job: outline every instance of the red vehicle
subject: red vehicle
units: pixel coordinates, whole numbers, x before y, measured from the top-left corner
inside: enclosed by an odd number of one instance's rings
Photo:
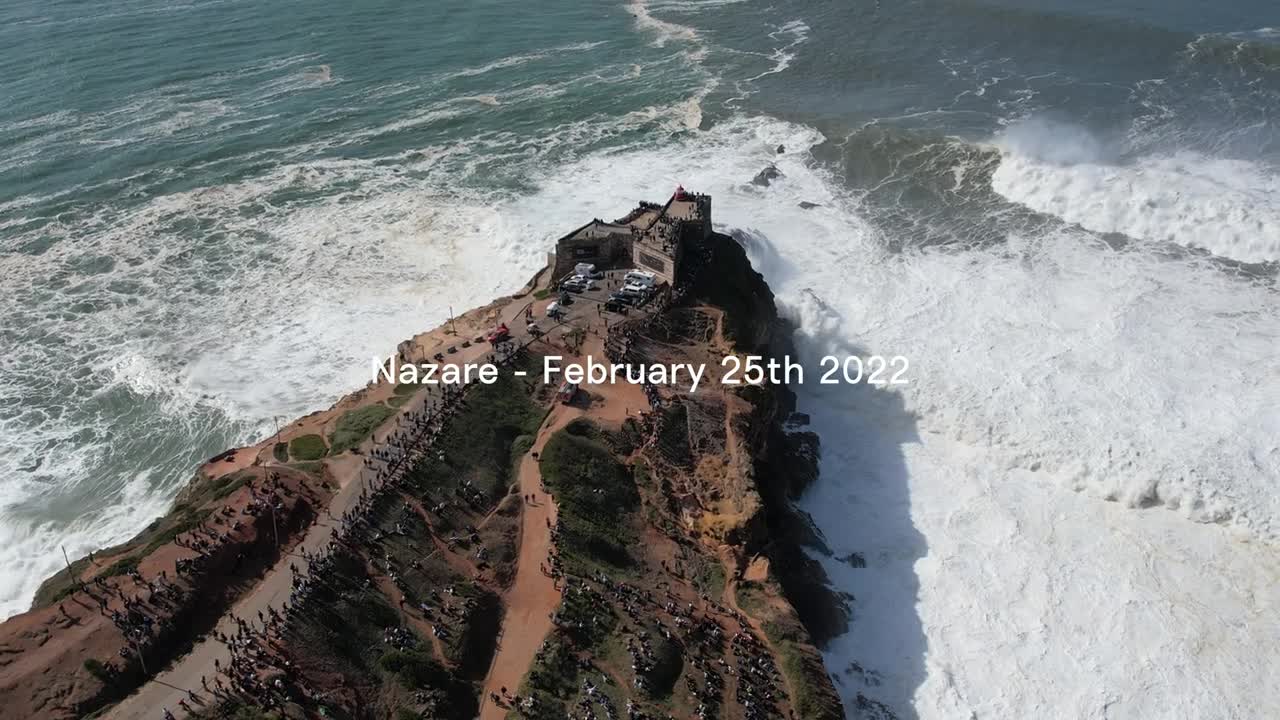
[[[567,405],[572,404],[576,396],[578,389],[578,383],[563,382],[557,394],[557,397],[560,403]]]
[[[485,339],[492,344],[496,344],[510,338],[510,333],[509,328],[503,322],[487,334],[486,333]]]

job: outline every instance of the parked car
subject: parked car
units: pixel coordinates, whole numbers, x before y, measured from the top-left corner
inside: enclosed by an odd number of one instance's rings
[[[567,405],[572,403],[575,398],[578,391],[578,383],[564,382],[560,387],[557,394],[559,401],[563,404]]]
[[[574,276],[561,283],[561,289],[576,293],[581,293],[594,287],[589,279],[581,276]]]
[[[647,272],[634,270],[626,273],[624,277],[624,283],[640,285],[647,288],[651,288],[657,286],[657,279],[655,274]]]

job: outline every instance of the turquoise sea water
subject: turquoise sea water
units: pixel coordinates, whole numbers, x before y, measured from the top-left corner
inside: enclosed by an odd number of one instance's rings
[[[519,286],[541,263],[553,237],[589,217],[620,215],[638,198],[661,198],[678,182],[716,194],[716,221],[743,240],[802,330],[802,348],[909,353],[922,382],[891,404],[912,420],[911,443],[935,433],[988,448],[983,463],[1004,466],[1038,446],[1037,466],[1063,471],[1043,483],[1138,507],[1151,495],[1191,521],[1233,525],[1269,542],[1278,536],[1275,351],[1280,326],[1273,288],[1280,251],[1280,21],[1271,2],[965,1],[710,0],[565,3],[459,2],[13,1],[0,8],[0,525],[0,615],[23,611],[40,579],[61,564],[60,544],[74,555],[128,537],[162,511],[199,461],[364,384],[370,359],[448,314]],[[803,399],[832,413],[823,440],[838,449],[849,432],[866,433],[868,398],[811,396]],[[926,671],[899,658],[891,691],[848,686],[904,713]],[[841,486],[884,450],[876,443],[824,465],[824,482]],[[878,476],[922,483],[932,477],[909,458]],[[776,161],[786,177],[769,189],[747,183],[766,164]],[[998,379],[976,369],[978,355],[1000,359]],[[1138,428],[1112,435],[1088,429],[1103,426]]]

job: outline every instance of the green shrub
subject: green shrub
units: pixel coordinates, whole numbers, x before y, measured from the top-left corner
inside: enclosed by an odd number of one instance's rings
[[[237,473],[233,476],[230,476],[213,494],[213,499],[218,500],[222,499],[228,496],[245,485],[248,480],[248,475]]]
[[[428,654],[417,650],[395,650],[384,655],[378,660],[378,664],[383,670],[396,675],[403,685],[410,689],[420,689],[447,684],[449,680],[449,673],[443,666]]]
[[[174,523],[156,534],[149,542],[141,553],[141,557],[145,557],[160,547],[171,542],[178,536],[198,527],[211,512],[211,510],[196,511],[188,510],[181,513]]]
[[[384,405],[374,404],[348,411],[339,418],[330,439],[330,455],[337,455],[357,446],[371,435],[375,429],[395,413],[395,410]]]
[[[136,556],[127,556],[117,560],[97,575],[100,577],[107,578],[126,574],[133,570],[137,567],[139,560]]]
[[[95,658],[84,659],[83,665],[84,669],[97,679],[105,683],[109,681],[110,677],[110,673],[105,665]]]
[[[415,394],[425,386],[425,385],[418,383],[402,383],[396,385],[393,390],[394,396],[410,397]]]
[[[289,444],[289,452],[295,461],[312,461],[317,460],[325,456],[327,449],[323,438],[317,434],[309,434],[292,439]]]
[[[633,561],[627,548],[636,538],[629,521],[631,513],[639,506],[639,496],[630,472],[600,443],[588,437],[590,428],[578,423],[571,429],[566,427],[551,437],[540,456],[541,474],[554,495],[558,506],[561,535],[561,550],[574,572],[588,569],[581,566],[601,563],[616,568],[627,568]]]
[[[515,377],[510,371],[502,370],[493,385],[481,385],[470,390],[461,411],[451,421],[436,445],[443,456],[427,456],[410,471],[410,478],[420,490],[432,493],[454,487],[463,480],[469,480],[478,491],[495,500],[506,491],[513,479],[515,462],[527,451],[548,411],[532,398],[533,391],[541,385],[539,377]]]

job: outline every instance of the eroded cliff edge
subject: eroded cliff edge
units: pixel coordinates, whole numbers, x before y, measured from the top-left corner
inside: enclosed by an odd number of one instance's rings
[[[519,488],[520,463],[539,447],[541,476],[561,511],[556,536],[557,583],[565,596],[521,686],[526,708],[502,698],[501,712],[538,718],[593,697],[612,697],[652,717],[693,712],[710,701],[728,718],[748,717],[768,699],[781,716],[839,719],[844,712],[815,646],[843,628],[848,613],[803,548],[821,540],[790,503],[817,474],[817,436],[786,430],[795,399],[784,386],[727,388],[711,377],[696,394],[664,394],[662,412],[642,413],[644,398],[585,388],[580,408],[559,408],[552,389],[504,375],[499,386],[472,391],[436,425],[431,453],[414,460],[392,498],[381,499],[360,519],[359,542],[339,549],[325,567],[325,580],[294,604],[265,661],[266,694],[202,692],[197,683],[217,680],[193,675],[193,691],[206,697],[190,716],[304,716],[321,711],[337,717],[473,717],[477,709],[490,713],[487,695],[501,635],[522,630],[501,627],[520,550],[519,528],[534,515]],[[368,386],[257,446],[224,453],[204,467],[170,513],[127,544],[77,562],[63,582],[50,582],[34,610],[0,627],[0,698],[21,717],[80,717],[107,708],[187,650],[200,644],[229,604],[256,591],[271,568],[313,531],[355,467],[407,410],[432,402],[417,388],[387,383]],[[676,297],[646,318],[636,313],[613,332],[576,338],[575,353],[605,355],[611,340],[627,333],[629,353],[649,361],[702,363],[716,376],[726,354],[784,355],[792,331],[778,317],[772,294],[734,239],[713,233],[700,244],[703,262],[690,264]],[[92,606],[142,596],[161,628],[143,652]],[[462,316],[463,334],[478,333],[546,286],[536,278],[524,292]],[[591,455],[627,492],[616,494],[557,454],[566,459]],[[536,368],[540,355],[561,350],[549,339],[523,348],[507,367]],[[177,562],[207,555],[192,548],[215,535],[230,541],[197,568],[177,573]],[[622,648],[642,638],[653,643],[652,663],[629,661]],[[399,349],[406,358],[427,345],[427,333]],[[467,501],[443,513],[438,505],[461,491]],[[582,633],[582,624],[613,614],[596,632]],[[275,507],[287,521],[272,524],[264,507]],[[760,676],[749,684],[728,667]],[[538,683],[553,675],[562,680],[544,689]],[[607,529],[595,513],[613,512]],[[596,507],[601,494],[617,504]]]

